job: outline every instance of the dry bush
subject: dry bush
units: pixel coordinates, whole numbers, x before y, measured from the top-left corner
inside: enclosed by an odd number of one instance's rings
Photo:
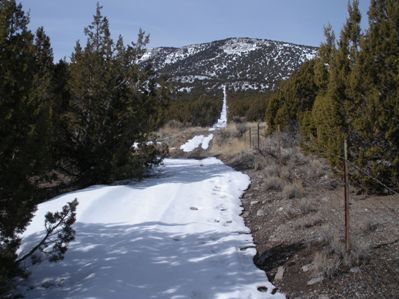
[[[228,156],[235,155],[248,150],[248,146],[245,140],[236,138],[228,138],[224,136],[222,138],[218,138],[221,136],[217,136],[214,140],[209,150],[211,154],[216,155],[224,155]]]
[[[338,273],[341,265],[341,259],[336,256],[332,256],[323,251],[319,252],[316,252],[312,264],[312,269],[315,274],[320,275],[331,278],[332,277]]]
[[[331,234],[331,231],[325,232],[324,239],[326,243],[326,250],[329,255],[340,259],[342,266],[346,267],[347,269],[356,266],[358,266],[367,261],[370,255],[371,245],[369,241],[365,240],[355,239],[351,241],[351,250],[348,252],[346,251],[345,244],[342,240],[340,240],[337,234]]]
[[[270,177],[265,178],[264,182],[264,186],[265,190],[281,191],[282,190],[284,186],[284,182],[281,178],[274,176]]]
[[[369,241],[365,240],[356,239],[352,241],[350,254],[346,254],[344,260],[344,264],[348,267],[358,266],[367,261],[370,256],[371,252],[371,245]]]
[[[277,177],[279,174],[279,170],[277,165],[273,164],[273,165],[266,166],[263,170],[263,173],[265,177]]]
[[[292,175],[293,173],[289,167],[285,166],[284,166],[282,167],[281,168],[280,173],[280,177],[288,181],[292,181],[293,177]]]
[[[293,206],[289,204],[282,210],[282,212],[285,216],[284,218],[288,220],[291,220],[297,218],[301,216],[301,211]]]
[[[242,137],[246,132],[247,130],[247,124],[242,122],[238,122],[234,125],[236,125],[236,128],[238,137]]]
[[[269,162],[266,158],[260,155],[255,155],[254,168],[254,170],[260,170],[264,169]]]
[[[302,198],[299,202],[299,208],[302,214],[305,215],[318,211],[317,210],[314,202],[309,199],[305,197],[306,198]]]
[[[283,196],[288,199],[301,198],[304,196],[305,192],[303,187],[301,183],[299,182],[295,182],[291,184],[289,184],[284,186],[283,192]]]
[[[311,158],[307,166],[307,174],[306,172],[307,177],[315,179],[318,179],[328,174],[328,169],[320,160],[316,158]]]
[[[164,128],[177,129],[183,128],[184,126],[182,122],[175,120],[171,120],[167,122],[164,126]]]
[[[288,164],[288,163],[292,158],[296,156],[296,150],[297,149],[289,147],[291,148],[282,148],[281,151],[281,163],[284,164]]]
[[[371,221],[368,221],[364,226],[362,229],[362,231],[366,234],[372,233],[372,232],[376,231],[379,226],[379,224]]]

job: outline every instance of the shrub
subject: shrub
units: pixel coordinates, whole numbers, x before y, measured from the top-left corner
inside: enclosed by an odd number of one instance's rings
[[[304,189],[301,183],[297,182],[295,182],[295,183],[284,186],[283,192],[283,196],[288,199],[298,198],[302,198],[304,195]]]
[[[268,177],[264,179],[265,190],[269,190],[280,191],[282,190],[284,185],[284,181],[278,177],[274,176],[270,177]]]

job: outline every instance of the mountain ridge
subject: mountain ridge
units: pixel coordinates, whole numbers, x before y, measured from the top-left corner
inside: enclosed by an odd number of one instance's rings
[[[257,90],[263,92],[273,90],[280,81],[288,78],[302,63],[315,57],[318,49],[312,46],[308,46],[287,42],[265,39],[242,37],[232,37],[205,43],[193,44],[180,47],[159,47],[148,49],[141,59],[142,64],[152,64],[157,73],[161,75],[166,75],[169,80],[175,87],[177,92],[189,92],[197,88],[204,88],[209,90],[216,89],[220,90],[221,85],[226,84],[235,91]]]

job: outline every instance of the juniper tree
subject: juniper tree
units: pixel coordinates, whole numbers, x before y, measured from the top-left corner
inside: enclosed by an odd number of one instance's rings
[[[159,122],[159,111],[164,98],[157,88],[151,68],[142,69],[137,62],[144,52],[148,39],[144,32],[140,31],[136,42],[126,46],[121,36],[115,44],[110,35],[108,19],[101,15],[101,6],[97,4],[96,13],[91,24],[85,30],[87,41],[84,47],[77,43],[71,59],[69,70],[70,110],[64,115],[66,120],[67,151],[73,164],[72,168],[81,185],[93,183],[107,183],[115,180],[141,176],[147,167],[158,162],[154,149],[143,145],[137,149],[132,148],[133,143],[143,144],[149,135],[156,127]]]
[[[357,165],[392,188],[399,189],[398,181],[399,177],[399,106],[398,98],[399,70],[398,56],[399,50],[399,2],[389,0],[372,0],[369,11],[369,28],[361,42],[361,51],[358,58],[357,66],[351,78],[353,88],[356,92],[356,102],[353,108],[353,142],[358,150],[354,153]],[[367,186],[370,191],[380,191],[385,189],[363,174],[356,178]]]
[[[20,237],[31,219],[37,203],[42,199],[38,186],[45,178],[52,160],[49,156],[51,144],[52,127],[51,123],[52,105],[52,52],[49,39],[44,32],[43,28],[39,28],[34,36],[28,28],[29,18],[24,12],[21,5],[17,5],[14,0],[0,0],[0,134],[1,138],[0,147],[0,291],[0,297],[7,297],[12,286],[12,277],[25,274],[18,262],[17,251],[21,242]],[[62,255],[64,248],[59,247],[55,249]],[[70,227],[67,223],[65,228]]]

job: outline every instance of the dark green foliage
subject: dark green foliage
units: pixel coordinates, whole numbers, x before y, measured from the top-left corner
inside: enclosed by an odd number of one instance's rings
[[[399,45],[399,2],[392,0],[372,0],[369,12],[369,27],[365,34],[361,34],[360,25],[361,18],[358,7],[358,0],[353,0],[348,7],[349,16],[341,32],[337,44],[330,26],[325,27],[326,42],[319,48],[319,56],[313,63],[313,73],[310,65],[304,65],[287,81],[282,83],[269,102],[266,117],[270,130],[275,130],[277,125],[290,130],[299,128],[301,144],[306,150],[317,152],[328,158],[333,165],[340,167],[342,163],[343,140],[347,138],[350,149],[349,158],[363,171],[353,171],[352,179],[364,187],[367,191],[380,192],[385,189],[377,180],[394,189],[399,190],[399,87],[399,65],[398,61]],[[299,80],[304,82],[302,87],[297,88]],[[310,84],[313,75],[314,85]]]
[[[266,109],[267,101],[269,95],[268,93],[246,92],[241,92],[239,93],[229,93],[228,98],[228,119],[231,120],[236,117],[244,117],[248,121],[259,121],[264,119]]]
[[[15,262],[17,250],[20,244],[19,234],[23,232],[32,216],[38,196],[37,184],[43,179],[42,174],[46,167],[50,141],[49,137],[51,128],[50,119],[51,108],[48,101],[51,93],[49,86],[49,73],[52,61],[52,55],[48,40],[42,29],[38,30],[35,37],[27,28],[29,20],[20,6],[13,1],[0,1],[0,134],[1,138],[0,147],[0,263],[0,294],[4,294],[10,287],[9,281],[13,277],[22,273]]]
[[[72,226],[76,220],[76,208],[78,204],[77,198],[66,204],[60,212],[53,213],[49,212],[45,215],[45,234],[41,241],[27,252],[17,259],[16,262],[18,264],[30,257],[34,263],[40,261],[41,257],[35,253],[38,251],[49,259],[50,262],[56,262],[63,259],[66,252],[68,244],[75,239],[75,232]]]
[[[166,110],[164,117],[165,121],[176,120],[186,125],[206,127],[212,126],[217,120],[220,115],[220,112],[222,108],[222,94],[217,95],[209,94],[202,90],[201,91],[197,91],[187,94],[176,94],[174,99],[170,101],[169,106]]]
[[[303,113],[310,110],[316,97],[318,88],[315,83],[315,75],[314,73],[315,61],[308,61],[301,66],[298,71],[294,73],[290,79],[281,83],[273,95],[269,98],[266,113],[266,121],[268,125],[268,131],[275,131],[279,125],[281,130],[285,130],[296,131],[298,128],[298,120],[302,117]]]
[[[37,204],[46,198],[46,186],[56,173],[68,178],[75,186],[85,185],[141,176],[147,168],[160,161],[157,150],[152,146],[144,144],[151,132],[159,126],[163,116],[160,109],[167,104],[168,91],[162,84],[159,88],[150,67],[143,70],[136,63],[149,39],[140,31],[137,43],[125,46],[121,37],[115,44],[111,39],[107,19],[101,16],[99,5],[93,22],[85,31],[88,38],[85,48],[77,45],[70,64],[62,61],[54,65],[50,41],[41,27],[33,34],[28,28],[29,18],[14,0],[0,0],[0,214],[0,298],[12,296],[13,278],[26,275],[21,262],[38,250],[46,253],[51,261],[62,259],[68,244],[74,237],[73,225],[77,201],[68,204],[61,212],[47,214],[45,222],[47,233],[41,242],[25,255],[19,257],[16,253],[21,243],[20,237],[31,219]],[[135,149],[131,146],[136,142],[142,144]]]
[[[136,44],[125,46],[121,36],[115,44],[110,36],[109,27],[107,18],[101,15],[101,8],[98,4],[93,23],[85,29],[88,44],[83,48],[77,43],[69,69],[69,81],[70,99],[69,106],[63,117],[65,121],[65,134],[68,157],[67,163],[71,165],[68,171],[78,177],[79,185],[85,185],[95,183],[106,183],[116,180],[142,176],[147,167],[158,162],[156,151],[142,152],[142,147],[136,150],[132,148],[133,143],[143,143],[148,139],[150,134],[160,123],[160,109],[166,102],[163,91],[157,88],[151,68],[140,69],[136,62],[144,52],[144,48],[149,38],[140,32]]]

